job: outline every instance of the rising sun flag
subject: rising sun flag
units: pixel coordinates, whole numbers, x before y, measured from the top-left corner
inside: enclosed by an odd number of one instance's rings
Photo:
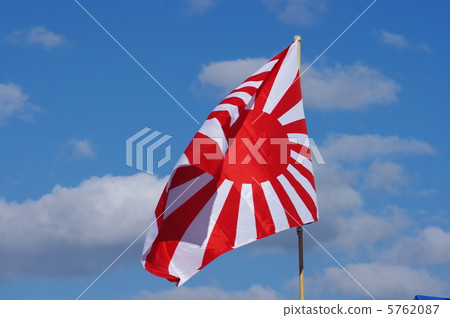
[[[146,270],[155,275],[165,278],[179,286],[220,255],[231,250],[286,229],[318,221],[317,200],[300,84],[299,59],[300,42],[295,40],[291,45],[273,58],[229,94],[211,113],[194,137],[177,163],[164,190],[153,215],[144,246],[142,262]]]

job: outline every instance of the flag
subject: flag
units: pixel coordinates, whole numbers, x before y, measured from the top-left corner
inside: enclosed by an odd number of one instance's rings
[[[155,275],[165,278],[179,286],[220,255],[228,251],[289,228],[317,221],[318,215],[315,185],[301,93],[297,51],[299,43],[295,40],[291,45],[273,58],[235,89],[214,109],[196,134],[175,166],[152,217],[153,225],[149,228],[143,250],[142,261],[144,268]]]

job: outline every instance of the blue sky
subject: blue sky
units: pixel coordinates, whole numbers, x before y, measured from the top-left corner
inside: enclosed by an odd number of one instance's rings
[[[19,0],[0,3],[0,299],[75,299],[147,226],[153,209],[175,162],[199,127],[73,0],[37,2]],[[315,166],[321,221],[306,228],[376,299],[412,299],[415,294],[450,295],[449,157],[450,153],[449,66],[450,3],[438,2],[378,0],[302,77],[304,102],[310,136],[317,144],[327,164]],[[287,46],[296,34],[302,35],[302,63],[305,70],[372,1],[303,0],[251,1],[197,0],[130,2],[79,1],[200,123],[227,93],[265,62]],[[296,232],[289,230],[222,255],[178,289],[168,282],[145,272],[139,261],[143,240],[139,240],[83,295],[81,299],[293,299],[298,298]],[[305,237],[306,298],[313,299],[366,299],[370,298],[310,237]],[[152,176],[125,165],[125,140],[146,126],[171,136],[172,159]]]

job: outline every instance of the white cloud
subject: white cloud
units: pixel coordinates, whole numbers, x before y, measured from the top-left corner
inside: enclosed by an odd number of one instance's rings
[[[12,32],[7,36],[7,40],[14,43],[33,45],[39,46],[47,50],[51,49],[55,47],[62,46],[68,44],[64,37],[46,29],[45,27],[34,27],[28,30],[17,30]]]
[[[389,208],[389,201],[386,202],[386,207],[383,211],[366,208],[365,203],[364,190],[375,188],[380,188],[390,191],[400,191],[399,186],[409,179],[403,170],[402,166],[385,159],[399,154],[408,155],[433,153],[433,148],[427,143],[413,139],[406,139],[395,136],[384,137],[379,135],[331,135],[320,149],[323,154],[327,164],[314,166],[320,217],[320,222],[306,226],[308,230],[321,242],[327,247],[332,248],[338,252],[345,251],[345,258],[354,258],[363,253],[376,254],[379,250],[378,243],[387,243],[401,238],[409,229],[413,221],[404,210]],[[290,233],[282,233],[273,238],[269,238],[263,243],[254,245],[257,253],[276,253],[294,251],[296,247],[295,240]],[[388,174],[384,180],[376,177],[377,172],[382,175]],[[313,242],[305,248],[318,248]],[[379,161],[380,156],[386,161]],[[348,162],[352,164],[342,165]]]
[[[319,192],[318,197],[320,198],[319,205],[321,217],[319,222],[308,225],[306,228],[314,238],[318,240],[321,244],[341,261],[346,261],[376,256],[380,248],[378,245],[388,244],[404,236],[404,232],[413,222],[404,211],[395,211],[390,214],[378,210],[376,215],[370,214],[367,210],[350,208],[346,210],[340,210],[329,208],[323,209],[320,202],[328,200],[332,202],[335,198],[324,192]],[[305,245],[307,249],[321,251],[318,245],[308,238],[304,241],[309,242]]]
[[[192,287],[180,286],[182,287],[157,292],[143,291],[137,296],[133,298],[139,299],[162,300],[256,300],[279,299],[278,293],[270,288],[266,288],[259,285],[252,285],[247,290],[239,291],[225,291],[219,288],[206,286]]]
[[[432,51],[430,47],[424,43],[419,43],[417,46],[417,48],[422,50],[427,53],[431,53]]]
[[[73,138],[75,139],[72,139],[67,142],[67,146],[70,147],[71,151],[71,157],[80,159],[87,158],[91,159],[95,157],[95,152],[91,143],[86,139],[79,139]]]
[[[411,138],[407,139],[396,136],[390,136],[386,137],[374,134],[358,135],[332,134],[324,141],[324,146],[320,147],[320,150],[323,155],[326,162],[331,164],[333,161],[352,162],[361,161],[367,159],[385,158],[389,155],[400,154],[433,154],[435,151],[432,146],[425,142]]]
[[[328,210],[323,212],[323,218],[317,223],[307,225],[305,229],[327,249],[333,254],[339,255],[338,259],[357,259],[362,255],[360,252],[373,254],[373,244],[393,239],[402,235],[401,231],[409,221],[402,216],[398,215],[390,217],[374,216],[364,212],[360,212],[353,215],[343,214]],[[297,235],[295,229],[291,229],[263,239],[251,244],[251,249],[256,255],[265,254],[295,253],[298,247],[297,242]],[[309,238],[309,234],[304,234],[304,248],[307,254],[311,251],[316,250],[321,252],[319,246]],[[346,253],[343,258],[341,252]],[[404,220],[405,224],[399,223]],[[377,227],[376,231],[372,230]]]
[[[385,162],[376,161],[369,166],[365,180],[365,184],[368,188],[373,189],[383,189],[387,191],[395,194],[399,194],[398,187],[408,181],[409,178],[404,174],[402,165],[387,161]]]
[[[26,37],[26,42],[30,44],[42,45],[44,49],[50,49],[59,46],[64,45],[65,42],[62,36],[56,34],[48,30],[43,27],[35,27],[30,29]]]
[[[410,48],[417,49],[430,53],[431,49],[424,43],[412,44],[408,41],[406,39],[404,35],[402,34],[398,34],[389,32],[385,30],[381,30],[380,32],[376,32],[380,41],[381,42],[389,46],[391,46],[395,48],[400,49]]]
[[[405,35],[392,33],[381,29],[380,34],[380,41],[384,43],[393,46],[397,48],[405,48],[411,45],[409,43],[405,38],[404,36]]]
[[[365,201],[358,181],[351,171],[329,165],[315,167],[315,176],[320,218],[319,222],[307,225],[306,229],[320,242],[335,253],[345,252],[345,259],[357,258],[360,252],[367,253],[375,253],[374,245],[381,242],[390,242],[404,235],[403,230],[407,228],[412,222],[405,211],[397,209],[387,209],[387,211],[376,211],[378,215],[371,215],[364,207]],[[254,251],[259,254],[291,252],[295,251],[297,247],[294,232],[286,231],[253,244]],[[312,241],[306,238],[305,249],[318,251],[319,247]]]
[[[241,59],[217,62],[212,62],[207,65],[203,65],[201,71],[198,76],[198,80],[201,86],[199,87],[200,93],[213,95],[219,97],[223,97],[241,83],[252,74],[255,72],[268,61],[268,59],[262,58],[248,58],[246,59]]]
[[[446,232],[437,227],[427,227],[421,231],[417,237],[404,237],[396,242],[390,249],[382,253],[382,259],[393,263],[431,265],[443,265],[450,266],[450,232]]]
[[[193,14],[200,13],[204,13],[205,11],[209,9],[215,4],[214,0],[184,0],[186,3],[188,7],[187,12]]]
[[[49,193],[36,200],[28,200],[22,203],[10,202],[0,199],[0,262],[2,269],[0,276],[51,276],[72,275],[99,270],[116,256],[145,229],[166,181],[147,174],[137,174],[129,177],[116,177],[112,176],[94,177],[82,182],[78,187],[72,188],[57,186]],[[143,246],[138,246],[140,251]],[[135,255],[137,261],[139,256]]]
[[[322,16],[327,9],[327,1],[323,0],[263,0],[263,4],[271,11],[276,13],[279,20],[292,25],[307,26],[316,24],[322,20]]]
[[[316,68],[315,66],[309,68],[302,78],[303,93],[305,100],[305,105],[314,109],[329,111],[350,110],[361,110],[372,104],[387,104],[397,100],[397,93],[400,89],[400,85],[394,81],[386,77],[377,70],[357,62],[355,65]],[[198,76],[198,82],[195,88],[201,94],[222,97],[233,89],[267,62],[267,58],[248,58],[227,61],[213,62],[203,66]]]
[[[436,195],[434,194],[438,193],[437,189],[433,188],[427,188],[429,189],[424,189],[419,191],[417,194],[420,196],[428,197],[429,196]]]
[[[397,93],[401,88],[399,84],[393,80],[386,77],[379,71],[361,63],[356,63],[352,65],[344,66],[338,64],[334,67],[330,67],[324,66],[320,67],[312,66],[306,71],[302,77],[302,90],[304,98],[305,106],[320,110],[329,111],[350,110],[352,111],[365,109],[367,106],[375,104],[387,104],[397,101]]]
[[[419,294],[434,295],[439,296],[448,288],[446,283],[431,275],[426,270],[409,268],[405,266],[391,265],[380,263],[360,263],[346,266],[346,269],[377,299],[400,299],[411,300],[415,295]],[[320,293],[325,290],[330,292],[337,297],[335,298],[356,297],[364,299],[369,297],[341,268],[331,267],[316,275],[311,279],[307,280],[305,288],[308,288],[315,297],[320,297]]]
[[[404,225],[408,223],[408,220],[404,221],[405,217],[397,215],[389,216],[374,216],[361,212],[349,217],[342,217],[331,220],[339,229],[337,237],[331,241],[330,241],[328,246],[338,247],[350,253],[354,253],[363,248],[368,251],[374,243],[386,240],[389,240],[399,235]]]
[[[24,93],[18,85],[12,83],[2,84],[0,82],[0,126],[6,123],[6,120],[11,117],[15,117],[15,116],[24,121],[32,121],[35,113],[41,111],[40,108],[32,104],[28,100],[28,95]]]
[[[353,188],[353,185],[356,181],[356,175],[351,171],[340,168],[336,168],[331,161],[329,165],[321,166],[315,166],[314,171],[318,194],[320,197],[320,209],[328,211],[340,211],[351,210],[363,207],[363,200],[359,192]]]

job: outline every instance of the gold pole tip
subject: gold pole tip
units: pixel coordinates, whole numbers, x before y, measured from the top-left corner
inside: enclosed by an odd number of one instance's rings
[[[301,41],[301,36],[299,35],[295,35],[294,37],[294,41],[295,40]]]

